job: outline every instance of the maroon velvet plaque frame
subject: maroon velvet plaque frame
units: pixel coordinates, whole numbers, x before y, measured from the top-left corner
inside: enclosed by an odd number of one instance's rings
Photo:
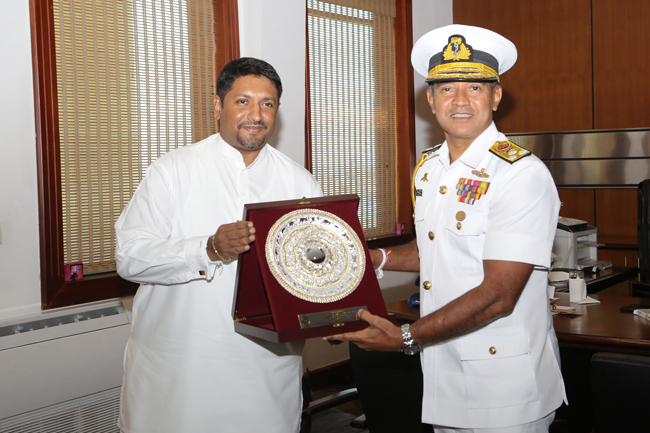
[[[359,330],[367,327],[367,323],[356,319],[355,314],[359,308],[364,308],[373,314],[385,317],[394,322],[394,317],[388,315],[357,214],[359,197],[355,194],[304,199],[250,204],[244,206],[244,220],[253,222],[256,232],[256,238],[249,251],[240,255],[238,263],[236,289],[233,306],[233,316],[236,332],[279,343],[318,337]],[[365,271],[357,288],[347,296],[337,301],[324,303],[313,302],[299,298],[288,291],[280,284],[272,273],[266,258],[265,244],[269,232],[276,221],[288,213],[299,209],[315,209],[331,213],[343,220],[355,231],[363,246],[366,258]]]

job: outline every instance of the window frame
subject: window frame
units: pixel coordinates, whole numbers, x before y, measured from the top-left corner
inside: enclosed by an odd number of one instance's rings
[[[396,184],[397,220],[405,225],[404,234],[375,239],[367,239],[368,245],[372,248],[384,247],[402,244],[412,241],[415,237],[413,219],[413,210],[411,202],[411,174],[415,165],[415,154],[416,150],[415,135],[415,106],[414,73],[410,60],[410,54],[413,44],[412,15],[412,0],[396,0],[396,15],[394,24],[395,44],[395,54],[396,110],[396,131],[397,143],[396,170],[397,186]],[[311,107],[310,103],[309,44],[306,43],[306,92],[305,135],[305,167],[312,172]],[[308,22],[305,26],[306,41],[309,36]]]
[[[30,0],[30,10],[35,110],[39,223],[41,293],[41,306],[43,310],[133,295],[139,285],[120,278],[116,272],[94,275],[85,275],[82,281],[64,282],[62,202],[59,129],[53,4],[51,0]],[[213,0],[215,49],[213,61],[215,71],[220,71],[226,63],[239,57],[239,34],[237,0]]]

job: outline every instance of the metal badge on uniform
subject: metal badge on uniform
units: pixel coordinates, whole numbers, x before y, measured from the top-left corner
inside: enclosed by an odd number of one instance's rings
[[[423,193],[423,190],[421,189],[416,189],[415,192],[415,196],[417,197],[421,197]]]
[[[457,188],[458,202],[464,203],[472,205],[479,199],[486,194],[489,188],[490,182],[481,181],[464,178],[460,178],[456,188]]]
[[[480,178],[489,178],[490,176],[489,174],[485,172],[485,168],[481,168],[481,170],[480,171],[476,170],[474,170],[473,169],[472,174]]]
[[[422,176],[421,181],[427,182],[428,180],[428,173],[425,173],[423,177]]]

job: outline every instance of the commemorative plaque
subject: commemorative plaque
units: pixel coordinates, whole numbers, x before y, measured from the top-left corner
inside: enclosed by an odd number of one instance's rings
[[[356,313],[361,307],[376,315],[388,317],[357,214],[359,199],[355,194],[245,205],[244,220],[252,221],[256,230],[256,238],[248,252],[240,255],[238,263],[236,291],[233,308],[236,332],[276,342],[292,341],[363,329],[368,324],[356,319]]]

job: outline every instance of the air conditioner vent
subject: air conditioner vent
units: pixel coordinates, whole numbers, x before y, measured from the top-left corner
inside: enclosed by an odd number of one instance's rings
[[[109,303],[104,302],[100,305],[92,305],[57,311],[50,311],[29,317],[24,317],[17,321],[10,321],[0,322],[0,352],[6,350],[37,343],[110,328],[130,323],[127,313],[121,301],[113,301]]]
[[[119,433],[117,422],[119,411],[120,387],[111,389],[30,412],[1,420],[0,421],[0,433]]]
[[[89,320],[112,316],[124,313],[125,311],[124,306],[120,305],[108,307],[82,312],[75,312],[70,314],[54,317],[37,320],[0,327],[0,337],[34,331],[42,329],[76,323]]]

